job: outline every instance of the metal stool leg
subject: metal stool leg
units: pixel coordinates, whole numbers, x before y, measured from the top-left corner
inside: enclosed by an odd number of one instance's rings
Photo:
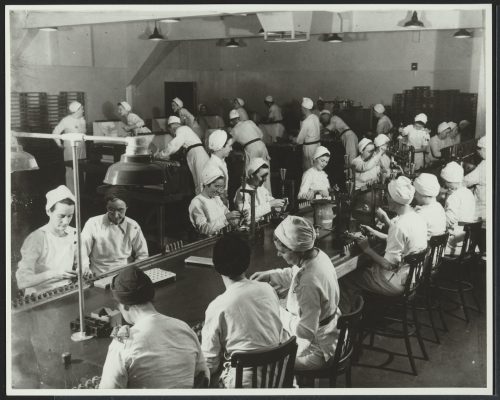
[[[407,317],[405,314],[403,317],[403,330],[405,343],[408,356],[413,375],[418,376],[415,363],[412,352],[410,339],[408,329],[408,324]]]
[[[417,314],[416,310],[414,306],[412,306],[413,324],[414,322],[416,336],[424,358],[425,360],[429,360],[428,354],[427,354],[423,340],[420,331],[420,325],[417,318]]]
[[[440,344],[440,339],[435,324],[433,315],[433,311],[431,301],[428,297],[427,299],[427,309],[429,316],[429,318],[431,325],[436,341],[436,343]]]
[[[458,281],[458,291],[462,307],[462,308],[465,318],[466,323],[469,323],[469,314],[467,306],[463,289],[462,282],[460,281]]]

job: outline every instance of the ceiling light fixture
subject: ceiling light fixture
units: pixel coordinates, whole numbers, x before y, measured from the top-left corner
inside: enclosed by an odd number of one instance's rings
[[[171,23],[175,23],[180,22],[180,19],[178,18],[163,18],[165,19],[161,19],[160,22]]]
[[[42,27],[38,29],[41,31],[47,31],[49,32],[54,31],[58,31],[58,28],[56,27]]]
[[[327,42],[332,43],[339,43],[343,42],[343,38],[338,35],[339,34],[333,33],[335,34],[330,34],[327,39]]]
[[[424,24],[418,18],[417,13],[415,10],[412,15],[411,20],[406,22],[404,25],[404,27],[409,28],[420,28],[424,27]]]
[[[233,38],[231,38],[229,42],[227,42],[225,46],[229,48],[235,48],[240,47],[240,44]]]
[[[465,29],[460,29],[452,36],[455,38],[471,38],[473,34]]]
[[[157,27],[157,24],[155,20],[155,27],[153,32],[148,38],[149,40],[154,41],[160,41],[165,39],[163,35],[161,35]]]

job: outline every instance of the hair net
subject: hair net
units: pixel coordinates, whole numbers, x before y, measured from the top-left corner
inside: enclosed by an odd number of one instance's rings
[[[439,194],[440,186],[437,178],[435,175],[427,173],[421,173],[414,181],[413,185],[414,185],[416,191],[420,194],[424,196],[430,196],[435,197]]]
[[[317,147],[313,156],[313,160],[314,160],[322,156],[326,155],[330,156],[331,153],[330,152],[327,148],[323,146],[318,146],[320,147]]]
[[[131,107],[130,104],[125,101],[123,101],[117,104],[121,105],[127,112],[130,112],[131,111]]]
[[[74,113],[79,110],[82,106],[82,104],[77,101],[74,101],[70,103],[68,108],[71,113]]]
[[[443,122],[439,124],[437,128],[437,132],[440,133],[446,130],[446,129],[450,129],[451,127],[448,122]]]
[[[415,190],[411,182],[407,177],[403,176],[399,176],[398,178],[389,182],[388,187],[388,191],[392,199],[397,203],[402,205],[406,205],[410,204],[413,199]]]
[[[262,158],[258,157],[251,159],[246,169],[247,175],[249,177],[262,167],[264,166],[268,168],[269,168],[269,164]]]
[[[385,107],[381,104],[377,104],[374,106],[374,110],[379,113],[384,113],[385,111]]]
[[[464,171],[462,167],[457,163],[453,161],[449,163],[442,169],[441,173],[441,177],[445,180],[451,183],[459,183],[463,181],[464,173]]]
[[[311,110],[313,108],[314,104],[312,100],[310,98],[304,97],[302,101],[301,106],[306,109]]]
[[[384,134],[379,134],[375,137],[374,142],[374,144],[376,147],[380,147],[388,143],[390,140],[388,136]]]
[[[183,101],[181,100],[177,97],[173,99],[172,102],[176,103],[178,106],[182,108],[183,106]]]
[[[241,117],[240,116],[237,110],[234,109],[230,111],[229,115],[229,119],[233,119]]]
[[[179,117],[175,116],[170,116],[168,119],[167,124],[169,125],[175,123],[181,124],[181,121]]]
[[[426,115],[427,114],[421,113],[417,115],[414,120],[416,122],[422,122],[423,124],[427,124],[428,119]]]
[[[218,168],[214,166],[210,166],[207,168],[205,168],[202,174],[202,183],[204,186],[208,185],[212,183],[219,178],[224,177],[222,171]]]
[[[366,147],[368,145],[373,143],[372,140],[371,140],[367,138],[362,138],[358,144],[358,151],[361,153]]]
[[[316,238],[316,232],[312,224],[307,220],[301,217],[295,216],[287,216],[277,227],[274,232],[275,236],[279,239],[281,243],[293,251],[297,251],[301,252],[309,250],[314,247],[314,245]]]
[[[47,212],[54,205],[58,202],[67,198],[71,200],[76,203],[76,200],[72,192],[64,185],[61,185],[56,188],[46,193],[46,200],[47,198],[46,207]]]
[[[209,137],[208,144],[209,149],[213,151],[217,151],[222,149],[228,140],[229,136],[226,131],[219,129],[212,132]]]

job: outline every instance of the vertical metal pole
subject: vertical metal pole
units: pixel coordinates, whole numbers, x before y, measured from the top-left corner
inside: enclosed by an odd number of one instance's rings
[[[255,203],[256,201],[256,189],[250,192],[251,202],[251,208],[250,233],[251,239],[252,241],[255,239],[255,235],[256,215]]]

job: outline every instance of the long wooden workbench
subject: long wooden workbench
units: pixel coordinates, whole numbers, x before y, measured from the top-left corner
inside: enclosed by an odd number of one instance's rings
[[[87,379],[100,374],[111,338],[96,338],[81,342],[75,342],[71,340],[70,322],[78,318],[78,296],[75,292],[61,298],[57,298],[24,310],[13,312],[11,317],[12,347],[12,387],[17,388],[71,388],[77,386],[82,378]],[[197,266],[185,264],[184,260],[190,255],[211,257],[214,240],[208,240],[204,246],[188,253],[179,251],[179,255],[174,254],[157,257],[155,262],[145,268],[155,267],[175,272],[177,281],[157,286],[154,303],[160,313],[183,320],[191,326],[203,320],[206,308],[210,302],[225,290],[221,277],[212,267]],[[257,271],[286,266],[285,261],[278,256],[272,240],[273,226],[269,225],[264,228],[264,239],[261,244],[253,245],[250,268],[247,272],[247,277]],[[365,256],[342,255],[343,251],[336,250],[332,234],[318,240],[318,246],[331,256],[339,277],[355,269],[363,260]],[[86,316],[92,311],[106,307],[117,308],[109,290],[89,286],[85,291],[85,302]],[[66,369],[61,358],[63,352],[69,352],[72,356],[72,364]]]

